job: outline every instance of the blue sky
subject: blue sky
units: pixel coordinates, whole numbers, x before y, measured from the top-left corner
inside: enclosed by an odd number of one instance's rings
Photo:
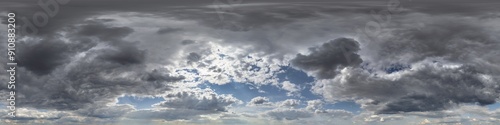
[[[320,95],[314,94],[310,91],[314,78],[308,75],[304,72],[293,68],[289,66],[282,66],[281,69],[283,72],[277,74],[280,83],[286,80],[294,84],[301,86],[302,90],[300,90],[300,96],[288,96],[287,91],[273,85],[267,85],[255,86],[255,84],[245,83],[231,82],[223,85],[219,85],[211,83],[206,82],[197,86],[200,88],[207,88],[212,89],[218,94],[230,94],[239,99],[245,102],[249,102],[253,98],[260,96],[269,98],[271,102],[283,101],[287,99],[294,99],[306,101],[311,100],[321,99],[322,97]],[[136,109],[150,109],[152,104],[159,103],[165,100],[161,97],[139,97],[127,95],[122,97],[118,98],[118,104],[129,104],[133,105]],[[359,113],[361,110],[360,105],[355,103],[352,101],[342,101],[337,103],[327,104],[323,107],[326,109],[341,109],[356,113]],[[307,104],[303,104],[298,107],[305,107]],[[252,70],[259,69],[256,66],[251,69]],[[187,70],[195,73],[195,70]]]

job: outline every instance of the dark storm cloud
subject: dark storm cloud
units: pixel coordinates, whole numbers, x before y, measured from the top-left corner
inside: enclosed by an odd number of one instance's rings
[[[484,105],[494,104],[499,95],[494,93],[500,92],[500,88],[484,81],[479,75],[483,73],[477,70],[472,66],[463,66],[457,69],[441,71],[439,75],[431,70],[433,69],[426,69],[412,76],[407,79],[415,79],[422,83],[415,82],[414,84],[419,86],[395,86],[399,88],[406,88],[409,93],[399,99],[389,102],[384,109],[383,109],[378,113],[392,113],[418,111],[431,111],[448,109],[456,104],[465,103]],[[417,92],[413,92],[409,89],[423,89],[425,93]],[[401,82],[413,82],[409,80],[407,81],[398,81]]]
[[[74,35],[85,37],[94,37],[98,38],[103,41],[117,41],[133,32],[134,31],[130,28],[126,27],[109,27],[102,24],[102,22],[99,22],[95,23],[91,23],[83,26],[79,26],[79,31]]]
[[[139,65],[135,65],[125,66],[120,64],[102,61],[96,59],[89,62],[74,62],[77,63],[74,67],[67,67],[71,69],[68,72],[60,71],[52,73],[54,75],[43,77],[38,77],[27,74],[22,74],[24,78],[19,81],[25,83],[19,86],[19,91],[23,91],[24,97],[20,97],[19,106],[26,107],[33,107],[43,109],[76,110],[92,105],[103,105],[107,102],[111,102],[118,96],[125,93],[148,95],[152,95],[164,92],[170,90],[170,86],[164,82],[173,82],[184,79],[182,77],[178,77],[165,75],[161,76],[157,75],[157,73],[144,71],[143,66]],[[125,77],[121,77],[119,75],[127,72],[131,72],[130,76]],[[45,93],[43,94],[36,94],[38,93]]]
[[[455,68],[452,68],[435,63],[430,63],[421,65],[422,67],[415,69],[404,74],[399,78],[393,80],[373,77],[367,72],[358,69],[348,70],[345,75],[341,75],[321,87],[327,91],[327,98],[360,98],[373,99],[372,103],[365,104],[367,105],[378,107],[374,109],[377,113],[388,114],[403,112],[426,111],[432,111],[448,109],[462,103],[485,105],[493,104],[499,96],[500,88],[494,84],[498,84],[494,78],[491,81],[484,79],[483,72],[477,70],[474,66],[466,65]]]
[[[499,38],[495,35],[499,33],[497,19],[484,19],[480,16],[472,17],[452,14],[436,16],[437,11],[432,13],[409,13],[393,16],[404,20],[397,20],[387,26],[388,32],[379,35],[377,40],[369,39],[361,43],[363,48],[359,53],[365,62],[369,63],[366,67],[400,63],[409,64],[409,68],[388,75],[384,72],[378,72],[370,69],[360,68],[346,68],[334,78],[320,82],[317,86],[329,94],[323,94],[325,98],[334,100],[365,99],[370,99],[374,101],[366,104],[366,109],[383,114],[392,114],[404,112],[436,111],[450,109],[462,104],[470,104],[485,105],[494,104],[499,97],[500,88],[496,86],[499,80],[500,69],[497,65],[500,61],[494,57],[500,52],[496,49],[500,47]],[[422,25],[418,27],[401,25],[413,23]]]
[[[92,106],[104,106],[106,103],[113,102],[115,98],[125,93],[144,95],[153,95],[167,91],[171,88],[167,82],[175,82],[185,78],[182,76],[173,76],[168,74],[168,71],[161,68],[146,68],[145,55],[145,50],[138,49],[136,43],[130,42],[122,39],[133,31],[129,28],[125,27],[110,27],[98,22],[103,21],[92,21],[88,22],[81,22],[80,27],[68,26],[60,30],[67,33],[63,36],[54,32],[52,37],[38,37],[43,40],[38,42],[30,41],[19,41],[24,51],[19,51],[20,56],[19,82],[23,82],[15,88],[18,91],[23,91],[19,95],[19,101],[17,102],[19,107],[29,107],[41,109],[74,110],[89,109],[88,115],[95,117],[115,117],[120,113],[112,114],[106,114],[106,112],[121,112],[123,115],[123,110],[129,110],[126,107],[111,111],[101,109],[97,109]],[[94,49],[99,44],[103,45],[101,49]]]
[[[48,39],[42,41],[33,45],[24,44],[24,46],[20,46],[20,50],[24,51],[18,51],[18,58],[19,66],[24,67],[29,70],[38,75],[43,75],[48,74],[58,66],[68,62],[68,57],[70,53],[66,53],[69,51],[69,45],[62,42],[60,40],[48,38]]]
[[[139,64],[143,63],[144,60],[146,55],[144,50],[140,50],[135,46],[129,45],[125,45],[127,46],[120,46],[116,49],[118,50],[111,50],[103,52],[105,54],[103,54],[96,58],[99,58],[108,61],[118,63],[124,65],[135,64]]]
[[[315,76],[320,79],[326,79],[335,77],[338,72],[338,68],[348,67],[350,66],[355,67],[362,63],[362,59],[360,57],[356,52],[360,50],[359,43],[353,39],[345,38],[337,38],[339,39],[332,40],[318,47],[310,48],[311,54],[307,55],[298,54],[294,59],[292,59],[290,63],[294,66],[303,70],[308,71],[314,72]]]
[[[498,64],[500,60],[494,58],[498,53],[499,41],[498,32],[498,26],[489,19],[473,18],[464,18],[454,15],[441,16],[437,17],[432,15],[420,14],[415,15],[411,14],[396,15],[408,20],[397,20],[388,26],[389,33],[380,35],[378,40],[368,39],[368,42],[363,42],[365,48],[359,52],[367,63],[366,67],[384,65],[388,65],[392,63],[403,63],[410,64],[408,68],[394,76],[382,76],[371,74],[375,71],[362,68],[347,68],[345,72],[325,81],[321,81],[317,86],[324,90],[328,94],[322,94],[328,99],[338,100],[349,99],[370,99],[374,101],[366,104],[366,109],[383,114],[392,114],[404,112],[436,111],[449,109],[461,104],[472,104],[485,105],[494,104],[498,98],[500,90],[497,85],[499,80],[500,68],[492,64]],[[403,26],[399,24],[412,24],[422,23],[420,27],[412,27]],[[328,68],[320,68],[326,71]]]
[[[64,42],[61,35],[56,33],[52,33],[52,36],[42,37],[37,37],[43,40],[38,42],[26,41],[20,41],[20,47],[22,51],[18,52],[19,57],[18,61],[21,67],[24,67],[29,70],[38,75],[46,75],[59,66],[69,62],[71,57],[78,52],[86,51],[99,43],[99,42],[91,40],[92,37],[98,38],[102,41],[111,41],[117,48],[117,50],[111,50],[100,56],[102,59],[123,64],[127,64],[140,63],[146,57],[143,51],[139,50],[133,45],[127,44],[120,39],[126,36],[132,32],[131,28],[121,27],[108,27],[100,23],[92,22],[91,24],[85,25],[75,29],[64,29],[69,32],[70,32],[69,37],[70,42]]]

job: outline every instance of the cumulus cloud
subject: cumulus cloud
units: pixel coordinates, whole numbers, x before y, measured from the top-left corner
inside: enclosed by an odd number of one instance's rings
[[[289,92],[286,94],[289,96],[300,95],[300,92],[301,88],[299,86],[288,81],[284,81],[283,83],[282,81],[282,87],[281,85],[282,89],[283,89]]]
[[[322,110],[324,105],[324,102],[322,100],[316,99],[318,100],[313,100],[307,101],[307,105],[306,109],[309,110],[313,111],[318,110]]]
[[[292,65],[303,70],[312,72],[317,79],[323,79],[334,78],[337,73],[338,75],[338,69],[345,67],[353,67],[357,66],[363,62],[359,55],[356,52],[360,50],[359,43],[353,39],[347,38],[337,38],[339,39],[332,40],[317,47],[310,48],[311,53],[308,55],[297,54],[297,56],[289,62],[292,64]]]
[[[219,111],[227,111],[226,107],[227,107],[232,104],[241,102],[239,100],[235,98],[230,95],[218,95],[214,92],[211,90],[197,90],[195,91],[185,91],[173,93],[168,93],[170,94],[165,95],[165,101],[162,102],[154,105],[158,107],[163,107],[177,109],[188,109],[196,110]]]
[[[300,105],[300,100],[292,99],[287,99],[287,100],[280,102],[279,107],[295,107],[299,105]]]
[[[247,103],[248,106],[269,106],[273,104],[269,101],[269,98],[260,96],[258,96],[253,98],[252,98],[250,102]]]
[[[156,108],[145,110],[138,110],[127,113],[126,116],[127,118],[138,119],[153,119],[176,120],[180,120],[182,119],[187,120],[197,118],[201,115],[214,114],[220,113],[227,112],[227,108],[234,104],[238,104],[242,102],[235,98],[230,95],[220,95],[216,94],[213,90],[207,89],[188,89],[184,91],[170,92],[164,96],[165,101],[152,105]]]

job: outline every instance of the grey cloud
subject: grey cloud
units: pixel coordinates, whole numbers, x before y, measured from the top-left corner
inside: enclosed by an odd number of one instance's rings
[[[176,82],[185,78],[182,76],[173,76],[168,74],[169,71],[161,68],[148,67],[148,62],[144,61],[146,57],[144,50],[140,50],[135,43],[124,40],[123,38],[132,32],[131,28],[121,27],[110,27],[95,21],[93,22],[82,22],[81,27],[75,27],[71,26],[60,29],[68,33],[63,36],[54,32],[54,37],[44,37],[40,36],[42,40],[38,42],[29,41],[23,41],[18,44],[26,44],[23,49],[25,51],[19,51],[20,57],[19,61],[20,65],[18,71],[19,77],[18,82],[23,83],[16,86],[17,91],[23,91],[18,95],[19,100],[16,106],[23,107],[28,107],[40,109],[51,109],[76,111],[85,108],[94,108],[91,106],[101,106],[114,101],[115,98],[125,93],[143,95],[153,95],[169,91],[171,88],[168,82]],[[99,108],[92,115],[100,118],[99,114],[104,115]],[[101,32],[91,30],[99,30],[111,32],[104,35],[100,34],[93,34]],[[93,37],[99,39],[90,39],[87,37]],[[5,91],[6,87],[1,89]]]
[[[372,66],[385,65],[389,63],[400,62],[411,64],[411,68],[407,68],[402,75],[394,80],[379,79],[366,77],[378,77],[367,73],[361,73],[356,70],[352,70],[357,77],[352,77],[348,78],[349,85],[340,85],[346,87],[340,93],[334,94],[340,97],[367,98],[375,100],[372,104],[367,104],[378,107],[376,110],[379,113],[392,113],[442,110],[449,109],[463,103],[470,104],[487,105],[495,103],[498,98],[499,88],[493,85],[498,83],[500,71],[500,67],[490,64],[498,64],[500,60],[493,59],[494,55],[498,55],[499,39],[495,34],[498,34],[498,27],[488,20],[480,19],[476,17],[472,18],[465,18],[457,16],[444,16],[436,17],[428,15],[421,15],[420,19],[414,21],[422,23],[422,27],[391,27],[389,32],[380,36],[378,41],[376,40],[365,43],[367,49],[361,50],[360,54],[366,57],[367,62],[372,63],[368,67]],[[422,65],[423,62],[425,68],[415,69],[415,65]],[[447,64],[450,65],[455,65],[459,68],[453,68],[442,66]],[[409,19],[417,17],[403,16]],[[348,73],[354,73],[349,69]],[[343,91],[347,89],[352,92]],[[394,22],[398,24],[402,22]],[[411,23],[411,21],[404,23]]]
[[[109,27],[102,24],[102,22],[96,22],[98,23],[93,23],[87,24],[83,26],[79,26],[79,31],[75,34],[79,36],[90,37],[94,37],[98,38],[102,41],[115,41],[119,40],[124,37],[135,31],[130,28],[126,27]]]
[[[369,54],[375,58],[384,58],[384,60],[397,60],[411,63],[423,60],[429,57],[443,57],[450,61],[465,62],[469,62],[470,58],[476,58],[476,54],[481,55],[488,55],[493,54],[494,51],[488,51],[499,46],[498,39],[494,34],[499,32],[496,29],[478,22],[482,22],[483,20],[459,18],[451,16],[444,16],[439,18],[427,18],[419,19],[419,21],[423,26],[417,28],[405,27],[394,29],[393,33],[387,34],[393,36],[389,38],[382,38],[380,43],[376,41],[368,42],[368,46],[378,51],[374,54]],[[449,23],[450,21],[454,21],[454,23]],[[380,49],[376,48],[380,45]]]
[[[183,109],[200,110],[204,111],[223,112],[227,110],[226,107],[227,107],[232,104],[239,102],[240,101],[236,99],[231,96],[218,95],[213,92],[198,92],[194,91],[188,92],[189,91],[185,91],[181,92],[173,93],[168,94],[164,97],[166,101],[156,104],[156,106],[161,107],[165,107],[177,109]]]
[[[266,113],[265,115],[269,116],[277,120],[295,120],[303,118],[309,118],[313,116],[314,114],[305,110],[297,109],[275,109],[277,110],[273,110]]]
[[[179,28],[162,28],[158,30],[157,33],[160,34],[165,34],[175,32],[183,30]]]
[[[104,53],[96,58],[102,59],[106,61],[118,63],[123,65],[136,64],[140,64],[144,61],[146,57],[145,58],[146,55],[144,50],[139,50],[136,46],[130,45],[121,45],[115,50],[113,49],[102,52]]]
[[[183,45],[187,45],[195,43],[195,41],[191,40],[184,40],[180,43]]]
[[[299,105],[300,105],[300,100],[292,99],[288,99],[286,100],[281,102],[280,107],[295,107]]]
[[[176,120],[182,119],[187,120],[197,118],[201,115],[210,114],[214,114],[218,113],[227,112],[227,108],[231,105],[241,101],[231,96],[225,95],[217,95],[214,91],[208,90],[195,89],[193,90],[189,90],[177,92],[172,92],[164,96],[165,101],[158,103],[154,105],[155,109],[147,110],[139,110],[130,112],[124,117],[135,119],[153,119]]]
[[[324,115],[329,116],[335,118],[348,119],[353,117],[355,115],[351,112],[350,112],[343,110],[339,110],[327,109],[329,110],[325,110],[321,112],[319,112],[320,115]]]
[[[234,7],[233,13],[225,15],[225,20],[220,20],[216,14],[206,14],[216,10],[203,7],[210,4],[214,1],[177,1],[93,0],[72,0],[68,5],[62,6],[60,13],[49,21],[49,25],[40,28],[40,37],[55,36],[55,38],[43,38],[42,42],[20,44],[23,51],[19,51],[20,81],[19,91],[23,91],[19,104],[28,107],[67,110],[83,109],[89,105],[101,105],[124,93],[157,94],[171,89],[168,83],[184,79],[184,77],[168,75],[167,70],[155,70],[149,65],[148,59],[160,57],[162,61],[171,57],[162,55],[175,53],[176,48],[165,52],[164,41],[154,44],[149,41],[151,46],[161,46],[153,54],[161,55],[152,57],[147,54],[154,49],[139,49],[137,45],[121,39],[135,31],[126,27],[111,27],[92,22],[73,29],[67,27],[92,16],[117,12],[141,12],[170,17],[182,20],[195,20],[203,25],[218,29],[226,22],[238,24],[242,29],[222,32],[221,39],[234,46],[253,45],[252,52],[261,52],[282,58],[283,53],[295,53],[298,49],[315,44],[315,41],[324,41],[323,36],[331,38],[329,34],[343,34],[355,26],[364,24],[370,10],[384,9],[385,6],[373,7],[388,1],[345,3],[326,3],[322,0],[314,0],[309,2],[319,1],[321,5],[308,3],[294,4],[287,2],[304,2],[296,0],[275,2],[286,4],[265,6]],[[498,4],[483,0],[474,3],[465,1],[439,1],[431,5],[425,3],[429,0],[402,3],[409,9],[408,15],[394,15],[394,21],[391,25],[397,26],[393,33],[397,38],[385,39],[380,42],[359,40],[361,44],[369,49],[359,50],[359,45],[349,47],[360,52],[347,52],[353,63],[347,63],[346,56],[337,51],[329,51],[344,46],[330,47],[319,46],[309,55],[296,56],[294,66],[309,72],[321,79],[340,77],[339,68],[356,67],[359,63],[373,61],[372,65],[387,65],[385,61],[390,62],[405,61],[410,64],[432,57],[442,57],[446,60],[465,65],[458,69],[443,70],[433,67],[411,72],[394,81],[376,78],[362,72],[345,70],[355,76],[343,76],[350,84],[334,84],[338,79],[332,83],[322,84],[325,90],[324,96],[329,99],[366,98],[376,100],[368,105],[375,106],[378,113],[388,113],[441,110],[457,104],[466,103],[491,104],[497,96],[498,90],[494,85],[500,80],[497,54],[498,40],[494,16],[479,20],[474,20],[475,16],[483,17],[489,13],[498,12]],[[134,118],[187,119],[195,117],[199,114],[209,114],[213,111],[197,110],[197,106],[187,105],[195,108],[174,111],[166,110],[152,111],[144,116],[147,111],[139,111],[128,115]],[[40,11],[35,1],[27,0],[1,1],[0,10],[16,10],[18,15],[30,17],[33,12]],[[420,29],[398,29],[412,22],[398,19],[414,16],[410,21],[420,17],[425,26]],[[70,43],[62,42],[54,33],[63,30],[69,30]],[[116,50],[89,50],[104,41]],[[308,115],[288,116],[278,113],[270,113],[278,119],[294,119],[306,117]],[[471,20],[460,18],[452,18],[441,20],[434,20],[434,18],[459,16],[466,13]],[[481,73],[491,77],[492,83],[486,82],[479,77]],[[111,114],[101,116],[103,109],[92,114],[97,117],[116,117]],[[80,61],[69,60],[78,54],[85,55]],[[160,29],[157,33],[175,33],[170,29]],[[221,109],[224,105],[209,109]],[[425,14],[415,16],[412,12]],[[338,43],[332,41],[323,45]],[[367,50],[376,50],[380,47],[379,51],[372,52]],[[366,61],[364,57],[373,58]],[[308,25],[300,25],[304,21]],[[180,40],[174,40],[177,45]],[[181,42],[185,45],[191,42]],[[172,44],[171,48],[178,47]],[[105,22],[112,20],[101,20]]]
[[[323,110],[324,102],[322,100],[316,99],[318,100],[313,100],[307,101],[307,104],[306,109],[311,111],[322,110]]]
[[[352,39],[346,38],[339,38],[325,43],[319,47],[310,48],[311,54],[307,55],[298,54],[295,58],[290,61],[291,64],[296,67],[306,71],[314,72],[314,75],[319,79],[326,79],[335,77],[336,74],[338,74],[338,68],[349,67],[355,67],[362,63],[362,59],[360,57],[356,52],[360,50],[358,42]]]
[[[498,97],[499,87],[495,86],[497,79],[492,77],[493,82],[482,78],[483,72],[476,70],[474,66],[465,65],[454,68],[448,68],[445,66],[429,63],[431,64],[422,64],[420,68],[401,74],[400,78],[392,80],[384,78],[371,77],[367,72],[357,69],[350,69],[346,71],[344,75],[340,75],[336,78],[330,81],[321,81],[325,84],[318,84],[326,93],[322,94],[329,99],[334,99],[365,98],[374,100],[373,102],[364,104],[378,108],[370,109],[382,114],[389,113],[411,112],[418,111],[432,111],[448,109],[453,107],[458,104],[469,103],[483,105],[493,104]]]
[[[40,37],[42,40],[38,42],[28,41],[20,41],[22,51],[18,51],[19,56],[18,61],[21,67],[24,67],[29,70],[38,75],[45,75],[50,73],[57,67],[70,62],[70,58],[79,52],[86,51],[98,44],[99,43],[88,38],[89,37],[96,37],[103,41],[113,41],[115,46],[119,49],[115,51],[111,50],[100,56],[103,59],[117,62],[122,64],[135,63],[140,63],[144,58],[144,52],[136,49],[133,45],[129,45],[121,39],[134,31],[129,28],[121,27],[109,27],[100,23],[103,21],[91,21],[83,23],[91,23],[77,28],[71,26],[60,30],[69,32],[68,37],[67,37],[70,41],[69,43],[62,40],[63,36],[55,32],[51,34],[54,36]]]
[[[77,110],[76,113],[81,114],[79,115],[85,116],[99,118],[103,119],[106,118],[118,118],[124,115],[129,112],[133,111],[134,110],[133,106],[129,105],[116,105],[114,106],[108,106],[98,107],[96,106],[92,107],[88,107]]]
[[[25,83],[19,86],[19,91],[23,91],[18,102],[20,107],[31,107],[43,109],[76,110],[92,105],[103,105],[107,102],[112,102],[117,97],[125,93],[134,94],[152,95],[164,92],[170,90],[170,86],[164,82],[173,82],[183,79],[176,77],[168,77],[166,76],[162,79],[148,79],[142,80],[141,78],[150,74],[145,71],[141,71],[143,67],[137,66],[133,66],[127,67],[120,64],[115,64],[95,61],[90,63],[81,62],[66,73],[59,70],[53,73],[49,76],[38,77],[27,74],[21,74],[24,78],[19,81]],[[131,76],[121,77],[120,74],[126,71],[127,72],[132,72]],[[43,92],[45,94],[35,94]]]
[[[189,53],[189,55],[187,57],[188,60],[192,62],[196,62],[200,60],[201,59],[201,55],[198,54],[194,52],[193,52]]]
[[[58,120],[70,115],[71,115],[71,113],[58,111],[54,111],[50,110],[43,112],[35,110],[30,109],[20,108],[21,109],[17,109],[17,116],[15,117],[6,117],[8,116],[2,117],[6,120],[13,120],[18,123],[31,124],[36,123],[32,121],[49,121],[47,122]],[[8,122],[4,122],[4,123],[9,124]],[[7,114],[7,112],[4,113]]]
[[[133,119],[144,119],[149,120],[154,119],[173,120],[188,120],[192,119],[197,118],[201,115],[206,114],[210,114],[214,112],[210,111],[205,111],[186,109],[175,109],[173,110],[163,109],[161,110],[139,110],[126,114],[125,117]]]
[[[260,96],[252,98],[250,102],[249,101],[247,105],[251,106],[266,105],[270,105],[271,103],[269,102],[269,98]]]
[[[69,62],[68,57],[70,53],[66,53],[69,49],[69,45],[65,44],[59,40],[49,38],[33,45],[30,45],[26,42],[21,43],[20,50],[24,51],[18,51],[18,58],[19,66],[24,67],[29,70],[38,75],[44,75],[48,74],[57,67],[65,63]]]
[[[167,71],[163,71],[158,69],[154,69],[152,72],[145,74],[142,78],[147,81],[149,81],[156,82],[154,81],[160,82],[164,82],[164,81],[168,82],[172,82],[179,81],[185,79],[185,77],[183,76],[172,76],[168,74],[162,73],[165,72],[169,72]]]

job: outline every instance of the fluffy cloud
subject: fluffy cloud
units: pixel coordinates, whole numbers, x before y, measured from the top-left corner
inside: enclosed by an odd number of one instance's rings
[[[300,105],[300,100],[292,99],[288,99],[279,103],[279,107],[295,107],[299,105]]]
[[[322,110],[323,106],[324,106],[324,102],[318,99],[319,100],[313,100],[307,101],[307,105],[306,109],[309,110],[313,111],[318,110]]]
[[[250,102],[247,103],[248,106],[269,106],[273,104],[274,103],[269,102],[269,98],[260,96],[252,98]]]
[[[230,95],[218,95],[214,92],[211,90],[207,89],[205,90],[185,91],[173,93],[168,93],[170,94],[165,95],[165,101],[162,102],[158,104],[155,104],[155,106],[160,107],[170,108],[177,109],[191,109],[196,110],[219,111],[227,111],[226,107],[232,104],[241,102],[239,100],[235,98]]]
[[[289,96],[299,95],[301,93],[299,93],[301,89],[299,86],[288,81],[284,81],[281,86],[282,88],[283,89],[289,92],[286,94]]]
[[[127,118],[136,119],[153,119],[176,120],[180,120],[182,119],[187,120],[200,117],[200,115],[215,114],[220,113],[227,112],[227,108],[234,104],[239,104],[242,102],[235,98],[230,95],[217,95],[213,90],[207,89],[188,89],[184,91],[178,91],[170,92],[164,96],[165,101],[152,105],[156,108],[145,110],[138,110],[130,112],[126,115]]]

